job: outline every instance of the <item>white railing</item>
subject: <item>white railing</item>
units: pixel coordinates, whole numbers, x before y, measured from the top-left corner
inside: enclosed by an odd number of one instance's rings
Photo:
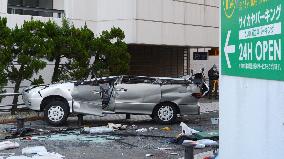
[[[0,105],[0,112],[11,112],[13,104],[8,104],[6,105]],[[14,96],[18,96],[18,97],[22,95],[21,93],[2,93],[1,92],[0,97]],[[15,105],[20,106],[26,105],[23,103],[18,103]]]

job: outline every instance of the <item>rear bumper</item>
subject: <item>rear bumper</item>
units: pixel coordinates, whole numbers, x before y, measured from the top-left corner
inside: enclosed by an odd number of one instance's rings
[[[180,111],[180,115],[199,115],[200,113],[200,106],[198,102],[197,104],[191,105],[179,105]]]

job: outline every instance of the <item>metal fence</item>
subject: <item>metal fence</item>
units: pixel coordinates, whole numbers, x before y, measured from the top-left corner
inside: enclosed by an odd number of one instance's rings
[[[6,105],[0,105],[0,112],[11,112],[13,104],[8,104]],[[0,96],[1,97],[15,96],[19,96],[18,97],[22,95],[21,93],[1,93]],[[26,104],[22,103],[18,103],[15,105],[19,106],[23,106]]]

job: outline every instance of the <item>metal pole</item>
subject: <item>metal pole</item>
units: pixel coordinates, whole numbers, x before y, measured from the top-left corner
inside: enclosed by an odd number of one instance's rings
[[[19,131],[24,128],[24,121],[25,119],[21,117],[19,117],[16,119],[17,123],[17,131]]]
[[[195,145],[191,143],[183,143],[185,144],[181,144],[185,147],[184,159],[194,159],[194,152],[193,154],[194,151],[193,150]]]
[[[77,115],[78,119],[78,125],[79,127],[83,125],[83,116],[84,115],[81,114]]]
[[[126,119],[130,119],[130,114],[126,114]]]

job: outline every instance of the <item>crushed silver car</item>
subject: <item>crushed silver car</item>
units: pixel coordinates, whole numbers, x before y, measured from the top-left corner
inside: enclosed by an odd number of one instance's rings
[[[199,114],[200,110],[198,100],[205,93],[201,88],[199,84],[194,84],[192,80],[180,78],[154,77],[136,76],[118,76],[114,77],[101,78],[87,81],[62,83],[39,86],[35,86],[24,89],[23,93],[22,93],[25,104],[30,109],[38,111],[44,111],[44,115],[48,123],[55,125],[62,125],[67,119],[70,114],[87,114],[101,116],[108,113],[143,114],[148,114],[156,121],[160,123],[167,123],[167,124],[175,122],[178,114],[183,115]]]

